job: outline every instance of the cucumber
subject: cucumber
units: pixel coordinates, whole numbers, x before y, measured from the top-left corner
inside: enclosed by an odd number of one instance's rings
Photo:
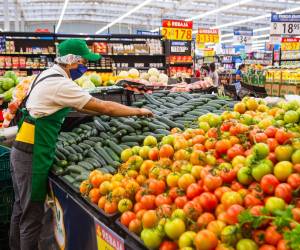
[[[114,127],[111,127],[110,130],[111,133],[115,133],[118,132],[118,128]]]
[[[68,166],[68,162],[65,160],[61,160],[58,162],[58,166],[64,168]]]
[[[108,140],[107,143],[110,148],[118,155],[120,155],[122,153],[123,149],[118,145],[114,142],[110,140]]]
[[[107,133],[103,132],[101,132],[100,135],[100,137],[106,140],[109,140],[110,138],[110,137]]]
[[[153,123],[149,123],[149,124],[148,128],[149,126],[150,130],[154,131],[153,130],[159,129],[163,129],[164,127]]]
[[[90,145],[83,142],[82,142],[77,145],[83,149],[84,150],[89,149],[92,147]]]
[[[68,160],[73,162],[77,162],[79,160],[77,155],[75,154],[71,154],[68,156]]]
[[[97,143],[96,142],[89,140],[84,140],[83,143],[90,145],[91,147],[95,147],[93,146]]]
[[[105,166],[105,169],[109,171],[108,172],[112,174],[116,172],[116,169],[114,167],[107,165],[109,166]]]
[[[85,158],[84,161],[89,163],[94,167],[92,168],[96,168],[102,165],[101,164],[98,160],[95,159],[95,158],[87,157],[89,158]]]
[[[82,167],[86,169],[88,171],[92,171],[94,168],[94,166],[88,162],[86,161],[81,161],[77,163],[77,165]]]
[[[83,155],[81,153],[77,153],[78,161],[82,161],[83,159]]]
[[[103,126],[106,131],[111,129],[110,128],[110,127],[107,122],[104,121],[98,117],[95,118],[95,119],[100,125],[101,123],[102,128]]]
[[[83,129],[78,127],[76,128],[75,128],[71,131],[77,134],[79,134],[83,132]]]
[[[81,147],[75,144],[74,143],[71,147],[78,153],[83,153],[84,151]]]
[[[107,169],[104,167],[97,169],[103,173],[110,173],[109,170],[110,169]]]
[[[122,143],[129,147],[138,146],[139,146],[139,143],[137,142],[133,142],[127,141],[129,142],[124,142]]]
[[[59,176],[63,175],[64,173],[64,169],[61,167],[54,165],[53,165],[51,169],[53,173],[54,173]]]
[[[118,126],[118,129],[122,130],[123,129],[129,132],[130,133],[136,132],[135,131],[135,129],[130,126],[125,124],[122,124]]]
[[[106,130],[103,126],[98,120],[94,120],[94,123],[97,130],[101,132],[106,131]]]
[[[145,136],[141,135],[136,135],[138,136],[123,136],[121,139],[122,142],[140,142],[144,140]]]
[[[109,164],[113,164],[114,160],[110,157],[104,149],[100,147],[96,147],[95,150],[105,161],[105,162]]]
[[[84,124],[80,124],[79,127],[80,128],[82,128],[84,130],[92,130],[92,127],[88,125]]]
[[[132,119],[128,119],[121,117],[120,119],[123,124],[124,124],[131,127],[132,128],[137,129],[141,129],[141,125],[138,123],[137,123]]]
[[[72,173],[80,174],[84,172],[87,172],[85,171],[87,170],[82,167],[78,165],[71,165],[67,167],[66,170],[68,173],[74,172]]]
[[[108,147],[104,147],[104,149],[107,153],[113,160],[117,162],[121,160],[120,159],[118,155],[110,148]]]
[[[77,182],[81,182],[88,179],[89,175],[87,173],[83,173],[83,174],[76,176],[75,181]]]
[[[66,159],[70,154],[70,152],[63,147],[59,146],[57,146],[56,150],[63,154],[65,157]]]
[[[100,155],[95,151],[92,149],[88,152],[88,156],[97,160],[100,164],[101,165],[103,166],[107,164],[106,163],[105,160],[100,156],[102,155]]]
[[[122,137],[122,136],[127,134],[127,130],[121,130],[114,134],[114,137],[118,137],[116,138]]]
[[[157,117],[158,120],[166,124],[171,128],[173,128],[177,127],[183,130],[184,128],[182,125],[174,123],[174,122],[164,117]]]
[[[123,144],[118,145],[122,148],[122,151],[131,147],[128,147],[130,146]]]
[[[156,134],[161,134],[168,135],[171,133],[167,130],[161,129],[157,129],[153,132]]]
[[[76,154],[77,153],[71,146],[67,146],[64,148],[70,152],[70,154]]]
[[[164,127],[164,128],[169,130],[171,128],[166,124],[161,122],[156,119],[153,119],[153,123],[162,126],[160,127]]]
[[[55,156],[60,160],[66,160],[67,159],[66,156],[57,149],[55,151]]]
[[[68,175],[64,175],[63,177],[62,175],[62,178],[71,184],[75,182],[75,180],[72,176]]]

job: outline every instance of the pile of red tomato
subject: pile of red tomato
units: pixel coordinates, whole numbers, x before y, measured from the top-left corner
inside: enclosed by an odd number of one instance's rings
[[[132,233],[138,234],[147,248],[166,250],[180,249],[185,250],[229,250],[233,249],[244,250],[283,250],[288,249],[295,250],[300,248],[291,248],[291,244],[269,219],[246,234],[240,226],[239,216],[246,211],[255,216],[261,216],[263,211],[271,216],[278,210],[283,211],[292,203],[293,222],[283,230],[290,232],[300,221],[300,155],[299,133],[271,125],[265,117],[275,117],[281,109],[264,107],[258,110],[259,104],[253,99],[248,99],[237,105],[241,113],[225,111],[220,117],[210,113],[199,119],[201,129],[188,129],[182,132],[175,129],[159,143],[149,136],[142,146],[129,149],[122,153],[123,164],[118,173],[113,176],[96,171],[91,172],[90,179],[82,183],[81,192],[90,196],[90,200],[109,213],[119,211],[121,213],[120,221]]]

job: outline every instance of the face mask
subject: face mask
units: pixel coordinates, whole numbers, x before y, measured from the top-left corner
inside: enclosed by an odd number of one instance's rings
[[[75,80],[79,78],[87,71],[87,67],[82,64],[79,64],[77,68],[75,69],[70,69],[70,75],[72,80]]]

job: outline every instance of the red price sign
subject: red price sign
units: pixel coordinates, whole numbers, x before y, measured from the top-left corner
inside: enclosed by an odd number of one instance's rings
[[[192,21],[174,20],[163,20],[162,23],[162,28],[161,32],[163,37],[168,40],[178,40],[187,41],[192,40],[192,31],[193,23]]]
[[[196,37],[196,42],[199,43],[219,43],[219,30],[217,29],[209,29],[199,28],[198,33]]]
[[[282,38],[281,49],[283,51],[295,51],[300,50],[300,39],[298,38]]]

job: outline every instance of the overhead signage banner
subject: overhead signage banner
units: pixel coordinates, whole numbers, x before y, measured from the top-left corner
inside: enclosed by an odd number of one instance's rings
[[[213,43],[215,44],[220,42],[219,31],[218,29],[211,29],[199,28],[198,31],[198,33],[196,37],[196,43]]]
[[[280,14],[272,13],[271,16],[271,25],[270,34],[273,35],[300,35],[300,14]]]
[[[300,38],[282,38],[281,49],[283,51],[299,51],[300,49]]]
[[[234,43],[245,45],[247,44],[251,44],[253,35],[253,30],[251,29],[234,29]]]
[[[154,32],[142,30],[137,30],[137,35],[159,35],[159,32]]]
[[[168,40],[192,41],[192,35],[193,21],[175,20],[168,20],[164,19],[163,21],[162,19],[162,28],[161,33],[164,38]]]

